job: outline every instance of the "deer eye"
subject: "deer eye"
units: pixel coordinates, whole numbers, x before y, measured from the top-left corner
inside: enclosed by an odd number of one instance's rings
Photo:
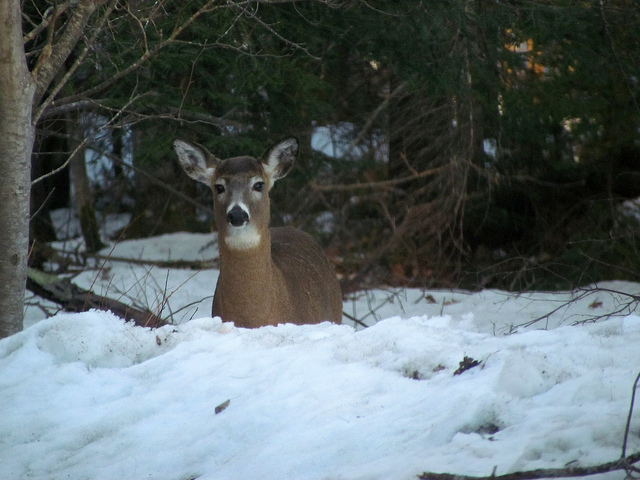
[[[253,184],[253,190],[257,192],[262,192],[264,187],[264,183],[265,182],[259,181]]]
[[[225,186],[221,184],[215,184],[214,187],[215,191],[217,194],[221,194],[225,192]]]

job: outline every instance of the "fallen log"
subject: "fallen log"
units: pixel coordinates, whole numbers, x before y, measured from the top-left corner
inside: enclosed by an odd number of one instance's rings
[[[107,310],[128,321],[132,321],[136,325],[146,327],[156,328],[169,323],[148,310],[136,308],[113,299],[95,294],[89,290],[85,290],[72,283],[68,278],[62,278],[52,274],[29,268],[26,288],[36,295],[59,305],[66,311],[75,312],[83,312],[92,309]]]

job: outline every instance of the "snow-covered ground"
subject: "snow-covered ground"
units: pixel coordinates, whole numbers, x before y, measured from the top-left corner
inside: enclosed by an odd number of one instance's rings
[[[397,290],[363,292],[345,301],[343,312],[370,326],[366,329],[345,318],[344,325],[281,326],[245,330],[209,317],[217,271],[169,269],[104,260],[74,279],[80,286],[159,310],[178,324],[155,330],[134,327],[106,312],[61,313],[44,320],[43,303],[30,299],[23,332],[0,341],[0,479],[381,479],[410,479],[424,471],[487,475],[549,467],[586,466],[614,460],[620,456],[633,383],[640,369],[640,316],[627,308],[628,294],[639,294],[640,285],[618,282],[599,285],[600,289],[561,293],[527,293]],[[212,260],[216,254],[215,235],[178,234],[124,243],[103,250],[104,256],[156,260]],[[640,450],[640,409],[633,417],[627,454]],[[465,357],[479,365],[455,375]],[[624,471],[603,476],[612,479],[624,479]]]

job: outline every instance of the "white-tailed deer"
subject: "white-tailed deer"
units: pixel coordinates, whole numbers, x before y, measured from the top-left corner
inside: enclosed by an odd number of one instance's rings
[[[220,255],[220,273],[213,300],[212,314],[241,327],[251,328],[282,323],[306,324],[330,321],[341,324],[342,310],[341,291],[333,267],[319,246],[310,235],[291,227],[269,228],[270,210],[269,192],[275,181],[285,176],[291,169],[298,155],[298,141],[294,138],[288,138],[272,146],[261,159],[243,156],[220,160],[200,146],[180,140],[174,140],[174,147],[182,167],[190,177],[211,187],[214,195],[214,218],[217,226]]]

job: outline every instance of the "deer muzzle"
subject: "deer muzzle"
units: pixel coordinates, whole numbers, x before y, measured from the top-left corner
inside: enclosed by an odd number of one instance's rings
[[[239,206],[235,205],[227,214],[227,222],[231,225],[235,227],[239,227],[243,226],[247,224],[249,220],[249,216],[247,212]]]

